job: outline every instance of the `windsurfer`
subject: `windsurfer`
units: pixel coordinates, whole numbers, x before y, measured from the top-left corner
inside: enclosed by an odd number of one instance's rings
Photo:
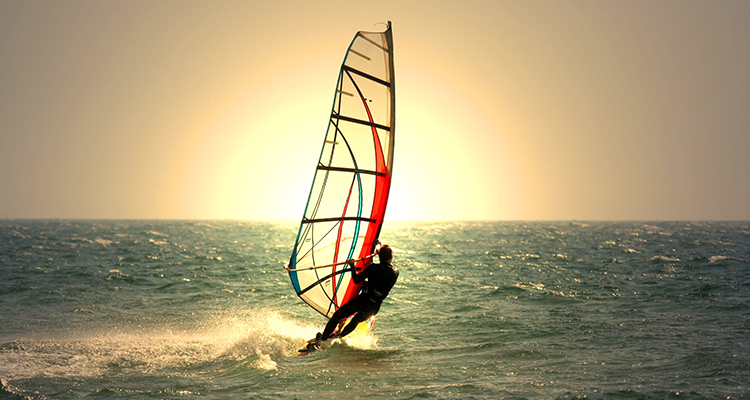
[[[399,275],[399,270],[392,266],[392,249],[387,245],[383,245],[378,252],[380,263],[367,266],[363,271],[358,273],[355,268],[355,260],[348,260],[347,264],[351,267],[353,281],[358,284],[366,281],[362,287],[359,295],[340,307],[331,317],[322,334],[318,334],[318,340],[323,341],[329,338],[340,321],[354,314],[354,316],[342,331],[335,336],[339,338],[346,336],[354,330],[359,323],[378,313],[383,300],[387,296],[394,285]]]

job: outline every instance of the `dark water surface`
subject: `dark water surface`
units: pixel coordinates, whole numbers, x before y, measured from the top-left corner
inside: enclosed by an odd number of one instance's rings
[[[297,298],[283,269],[296,236],[296,225],[230,221],[102,221],[0,220],[0,398],[60,399],[95,398],[245,399],[330,398],[468,398],[721,399],[750,397],[750,222],[575,223],[571,222],[392,223],[384,227],[381,240],[396,248],[394,263],[402,270],[399,281],[384,304],[370,337],[334,345],[329,351],[296,358],[296,349],[326,322]]]

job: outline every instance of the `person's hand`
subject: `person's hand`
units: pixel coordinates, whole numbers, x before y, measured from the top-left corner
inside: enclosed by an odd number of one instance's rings
[[[347,265],[348,265],[352,267],[354,267],[355,263],[355,260],[354,259],[350,259],[346,261]]]
[[[372,255],[373,257],[377,255],[379,255],[379,253],[381,249],[381,243],[379,240],[375,242],[377,243],[376,244],[375,249]]]

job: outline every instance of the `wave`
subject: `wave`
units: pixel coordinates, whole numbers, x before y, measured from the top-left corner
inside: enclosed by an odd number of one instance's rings
[[[650,262],[663,263],[671,263],[675,262],[677,263],[681,262],[679,258],[673,257],[664,256],[658,255],[660,256],[655,256],[650,258],[649,260]]]
[[[75,236],[71,238],[71,242],[75,243],[76,242],[81,242],[91,244],[98,244],[104,247],[106,247],[113,244],[118,244],[120,243],[114,241],[105,239],[103,238],[89,239],[85,237],[81,237]]]
[[[737,261],[747,263],[747,261],[743,259],[729,256],[716,255],[714,256],[709,257],[709,263],[712,264],[721,262],[726,261]]]

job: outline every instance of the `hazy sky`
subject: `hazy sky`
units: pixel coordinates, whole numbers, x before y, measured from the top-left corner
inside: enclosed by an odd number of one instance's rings
[[[750,1],[320,1],[0,1],[0,218],[229,218],[259,220],[300,219],[328,122],[339,67],[353,35],[359,30],[383,30],[379,22],[393,21],[396,70],[397,120],[393,188],[386,218],[426,220],[484,219],[605,220],[750,220]]]

